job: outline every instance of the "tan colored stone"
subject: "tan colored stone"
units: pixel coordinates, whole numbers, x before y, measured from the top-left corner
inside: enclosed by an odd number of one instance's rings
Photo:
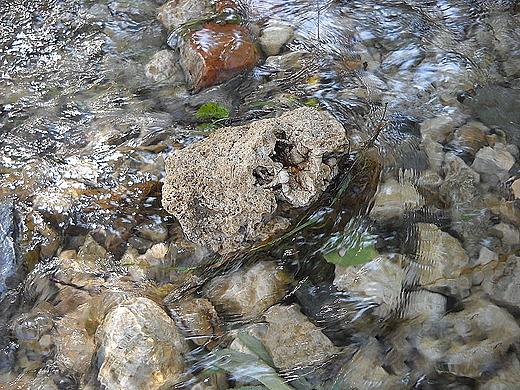
[[[345,148],[347,143],[343,126],[330,115],[312,108],[300,108],[275,118],[253,122],[249,125],[219,129],[203,140],[178,151],[166,160],[167,177],[163,189],[163,207],[178,219],[187,238],[196,243],[207,246],[222,254],[249,247],[260,237],[265,237],[264,225],[274,214],[279,203],[283,201],[293,207],[307,206],[319,196],[331,181],[334,169],[325,163],[326,157]]]

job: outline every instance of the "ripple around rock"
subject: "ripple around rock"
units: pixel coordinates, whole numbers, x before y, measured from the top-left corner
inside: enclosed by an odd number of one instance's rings
[[[265,222],[272,218],[278,205],[283,202],[293,207],[307,206],[321,194],[332,178],[334,167],[327,165],[326,157],[346,147],[345,128],[330,115],[312,108],[299,108],[275,118],[257,121],[244,126],[221,128],[207,138],[178,151],[166,160],[167,177],[163,189],[163,206],[178,219],[187,238],[197,243],[207,246],[222,254],[249,247],[264,234],[262,230]]]

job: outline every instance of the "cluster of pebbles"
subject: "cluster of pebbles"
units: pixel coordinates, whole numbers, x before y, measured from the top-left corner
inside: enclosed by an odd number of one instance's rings
[[[516,92],[520,66],[520,20],[505,1],[503,7],[488,9],[481,3],[483,23],[469,26],[450,24],[441,9],[425,9],[434,23],[445,26],[436,33],[381,37],[364,31],[363,14],[392,18],[386,9],[337,6],[340,17],[349,18],[354,56],[345,62],[353,81],[335,92],[346,102],[370,99],[388,102],[389,123],[378,140],[384,169],[369,213],[360,217],[370,233],[376,236],[376,256],[365,264],[335,267],[328,280],[315,285],[306,280],[296,281],[290,271],[267,259],[257,258],[232,271],[202,280],[197,267],[215,259],[215,252],[226,254],[265,237],[265,219],[279,223],[272,231],[287,229],[288,221],[271,217],[280,201],[299,207],[311,205],[329,183],[337,168],[328,156],[348,146],[359,145],[358,133],[317,109],[299,108],[283,117],[220,130],[202,142],[172,153],[166,164],[168,176],[162,202],[181,224],[161,214],[144,216],[130,227],[113,226],[95,229],[62,243],[52,229],[39,221],[43,261],[36,265],[16,292],[2,296],[13,316],[4,329],[9,336],[1,343],[0,381],[20,389],[166,389],[177,385],[195,389],[257,388],[282,389],[372,389],[409,388],[514,389],[520,382],[520,256],[520,198],[518,122],[513,121],[520,108],[518,96],[509,102],[511,109],[492,105],[505,95]],[[258,33],[261,50],[267,56],[266,65],[280,73],[296,74],[306,66],[309,53],[287,49],[300,30],[274,12]],[[145,67],[149,78],[183,83],[175,54],[169,50],[157,53]],[[178,2],[189,15],[182,23],[201,15],[202,1],[167,2],[158,13],[170,30],[178,27],[166,10],[179,11]],[[310,119],[326,122],[334,144],[327,149],[311,135],[316,129],[304,124]],[[289,139],[294,152],[284,163],[272,158],[277,142]],[[202,211],[186,207],[199,190],[204,195]],[[243,172],[235,172],[237,155],[250,164]],[[249,150],[240,149],[240,135],[248,133]],[[458,48],[457,57],[445,48],[451,44]],[[231,142],[232,148],[218,149],[219,142]],[[218,177],[212,175],[210,163],[220,168]],[[254,194],[255,206],[242,212]],[[56,210],[70,208],[71,204],[53,204]],[[244,214],[250,219],[237,223],[237,215]],[[336,130],[346,128],[347,142]],[[154,158],[157,171],[163,171],[163,164]],[[214,186],[211,194],[205,193],[209,181]],[[489,85],[481,85],[484,69]],[[211,177],[196,177],[198,169]],[[235,198],[230,202],[223,201],[231,192]],[[201,159],[188,166],[196,154]],[[231,225],[220,225],[229,216]]]

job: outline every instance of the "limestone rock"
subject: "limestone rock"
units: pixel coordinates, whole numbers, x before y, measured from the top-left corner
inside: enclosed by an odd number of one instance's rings
[[[161,50],[152,56],[152,57],[145,67],[145,75],[150,79],[155,82],[164,81],[171,78],[176,72],[181,71],[177,64],[177,60],[173,51],[171,50]],[[180,81],[176,77],[174,81]],[[169,80],[170,82],[173,80]]]
[[[403,215],[406,210],[411,210],[420,208],[424,204],[424,200],[415,187],[415,186],[410,183],[404,182],[399,182],[393,178],[381,185],[375,197],[374,205],[370,213],[371,218],[379,222],[386,222],[392,220],[399,220]]]
[[[429,136],[433,140],[439,143],[443,143],[448,135],[452,132],[456,124],[455,124],[453,119],[447,116],[440,116],[431,118],[424,121],[421,125],[421,133],[423,137]]]
[[[448,292],[455,295],[459,295],[463,287],[469,288],[470,282],[464,284],[459,278],[464,270],[469,266],[469,257],[459,241],[447,233],[440,230],[436,225],[423,223],[417,223],[418,243],[418,247],[415,256],[415,261],[411,264],[417,267],[417,275],[420,285],[432,291],[444,293]]]
[[[203,345],[211,341],[220,331],[220,322],[217,314],[214,308],[207,299],[199,298],[188,298],[174,303],[169,307],[181,329],[188,335],[189,339],[198,345]]]
[[[494,372],[492,378],[484,383],[485,384],[479,386],[479,390],[504,390],[513,389],[517,388],[520,381],[520,362],[515,354],[512,354],[501,362],[501,368]]]
[[[382,318],[388,317],[392,311],[398,307],[404,275],[404,270],[401,265],[401,255],[382,255],[365,264],[346,267],[336,265],[335,278],[334,283],[340,291],[348,291],[353,297],[365,302],[368,301],[378,307],[375,310],[376,315]]]
[[[338,375],[343,381],[346,387],[352,389],[382,389],[393,390],[406,388],[402,383],[398,376],[390,374],[382,367],[385,365],[383,349],[375,338],[369,338],[366,343],[357,351],[349,362],[341,370]]]
[[[178,44],[180,55],[180,64],[185,74],[188,89],[196,91],[227,81],[244,71],[251,70],[260,57],[255,44],[252,39],[248,30],[244,27],[236,23],[220,24],[210,20],[200,29],[181,34]]]
[[[121,304],[108,313],[96,331],[95,338],[99,346],[97,352],[97,362],[99,369],[97,376],[99,383],[106,388],[115,390],[122,389],[129,390],[156,389],[179,382],[185,367],[182,353],[187,351],[187,346],[183,336],[172,320],[161,307],[149,299],[141,297],[132,297]]]
[[[211,280],[204,290],[206,295],[218,310],[223,312],[227,316],[235,317],[237,316],[241,319],[249,319],[260,316],[265,310],[279,301],[285,294],[285,286],[287,279],[281,270],[277,268],[275,264],[268,262],[260,262],[246,269],[242,269],[232,274],[216,277]]]
[[[499,262],[495,268],[490,271],[485,272],[481,286],[483,291],[489,295],[490,299],[496,303],[509,308],[514,312],[520,312],[520,258],[515,256],[511,256],[504,262]],[[494,258],[498,260],[498,256]]]
[[[260,44],[265,54],[269,56],[276,55],[279,53],[283,45],[285,44],[292,38],[294,28],[281,22],[271,21],[267,27],[263,29],[260,38],[259,37]]]
[[[277,118],[261,120],[243,126],[223,128],[216,131],[207,138],[178,151],[166,160],[167,177],[163,189],[163,207],[177,218],[187,238],[196,243],[207,246],[222,254],[249,247],[262,235],[263,224],[272,217],[280,201],[284,201],[293,207],[307,206],[319,196],[330,182],[333,175],[333,168],[326,164],[326,157],[346,147],[345,131],[341,124],[326,113],[305,107],[288,112]]]
[[[488,147],[484,147],[477,152],[472,167],[473,169],[481,174],[488,175],[493,175],[497,176],[499,180],[506,180],[509,176],[508,172],[516,161],[509,151],[508,152],[503,144],[496,144],[494,148]]]
[[[480,175],[470,167],[459,157],[452,153],[446,153],[445,158],[445,180],[440,189],[441,195],[445,196],[449,203],[451,205],[459,203],[470,203],[475,201],[479,191],[477,190],[476,185],[480,180]]]
[[[478,378],[485,372],[499,365],[510,346],[520,338],[520,328],[513,317],[505,310],[487,301],[475,297],[465,302],[464,310],[448,314],[438,322],[441,337],[437,339],[431,336],[422,338],[418,345],[418,349],[421,354],[442,364],[450,372],[456,375]]]
[[[187,22],[191,19],[196,19],[201,18],[213,11],[213,8],[209,0],[171,0],[160,7],[158,11],[157,18],[166,28],[168,30],[172,30]]]
[[[487,145],[486,133],[488,130],[481,122],[472,121],[458,128],[455,132],[446,146],[447,150],[452,151],[456,155],[460,157],[465,161],[471,163],[475,155],[482,147]]]
[[[281,370],[290,370],[322,363],[338,352],[331,341],[313,324],[300,311],[298,305],[285,306],[275,305],[266,312],[264,317],[267,322],[267,329],[263,332],[254,334],[263,344],[271,356],[276,367]]]

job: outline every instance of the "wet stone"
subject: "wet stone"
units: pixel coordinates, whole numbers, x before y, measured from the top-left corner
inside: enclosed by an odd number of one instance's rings
[[[268,23],[267,27],[263,29],[259,39],[263,52],[268,56],[277,55],[280,51],[283,45],[287,43],[293,36],[294,28],[281,22],[277,22],[276,20],[273,20]]]
[[[181,376],[185,369],[184,360],[182,354],[187,351],[186,341],[173,321],[159,305],[149,299],[140,297],[131,297],[108,313],[96,331],[95,338],[98,345],[96,358],[99,369],[94,380],[100,383],[104,388],[127,390],[157,389],[173,385],[181,380]]]
[[[145,75],[154,82],[168,81],[170,83],[182,82],[182,74],[178,73],[180,69],[178,66],[178,60],[173,51],[164,49],[153,55],[149,62],[145,66]],[[176,77],[176,72],[181,77]]]
[[[257,49],[247,29],[237,24],[230,23],[222,24],[207,21],[201,29],[182,34],[178,43],[180,54],[180,64],[185,74],[188,89],[196,91],[227,81],[243,72],[251,70],[260,57]]]
[[[447,116],[438,116],[425,120],[421,125],[421,133],[423,137],[429,136],[433,140],[440,143],[444,143],[446,138],[453,130],[455,126],[453,119]]]
[[[285,295],[285,286],[287,279],[283,271],[277,268],[275,264],[267,262],[260,262],[248,268],[242,269],[229,275],[219,276],[212,279],[204,289],[205,294],[219,311],[227,317],[233,319],[249,319],[258,317],[267,309],[279,301]]]
[[[279,370],[290,372],[295,370],[314,366],[324,362],[338,351],[329,339],[322,333],[320,329],[310,322],[306,316],[301,313],[297,305],[286,306],[276,305],[268,310],[264,316],[266,323],[256,324],[246,328],[250,334],[260,340],[271,356],[274,364]],[[245,350],[241,342],[236,340],[230,348],[241,350]]]
[[[209,300],[202,298],[190,298],[184,300],[178,301],[171,304],[169,308],[182,331],[186,333],[188,339],[198,345],[204,345],[210,343],[221,333],[220,321],[216,312]]]
[[[511,256],[504,262],[500,262],[492,269],[484,272],[483,279],[480,286],[483,292],[487,293],[492,301],[500,305],[508,308],[514,313],[520,313],[520,258],[515,256]],[[499,259],[497,255],[493,260]]]
[[[369,303],[375,307],[374,313],[381,318],[386,318],[399,306],[401,294],[401,288],[404,278],[405,272],[401,265],[402,255],[396,254],[382,255],[365,264],[345,267],[337,265],[336,267],[334,283],[340,291],[348,291],[352,297],[368,304]]]
[[[509,177],[509,171],[515,163],[515,159],[503,144],[498,143],[493,147],[484,147],[478,151],[472,164],[472,168],[479,173],[484,176],[483,180],[486,181],[492,180],[488,176],[495,176],[502,181]]]
[[[377,193],[374,201],[374,205],[370,213],[371,218],[381,223],[396,222],[401,222],[405,211],[417,209],[421,207],[425,202],[413,184],[405,182],[400,182],[394,179],[390,179],[381,185]]]
[[[346,147],[345,131],[341,124],[328,114],[312,108],[300,108],[283,114],[279,117],[257,121],[248,125],[218,129],[205,139],[176,152],[166,160],[167,177],[163,189],[163,207],[177,218],[187,238],[195,243],[207,246],[222,254],[249,247],[261,237],[265,237],[265,223],[274,216],[277,208],[282,202],[292,207],[308,206],[322,193],[332,179],[334,167],[327,165],[326,157]]]
[[[466,295],[470,286],[469,280],[465,282],[460,278],[462,273],[469,265],[469,257],[459,241],[449,234],[440,230],[436,225],[423,223],[417,223],[417,230],[418,236],[417,240],[418,244],[414,262],[410,263],[410,267],[415,268],[420,285],[434,292],[447,293],[462,296]]]
[[[438,322],[439,330],[442,334],[441,338],[424,337],[420,341],[418,349],[421,354],[430,358],[443,365],[444,369],[456,375],[478,378],[500,364],[505,354],[513,343],[517,342],[520,337],[520,328],[513,316],[503,309],[485,300],[474,298],[464,301],[464,310],[448,314]]]
[[[192,19],[202,18],[213,11],[210,1],[206,0],[171,0],[160,7],[157,14],[157,19],[170,31],[178,27]]]

